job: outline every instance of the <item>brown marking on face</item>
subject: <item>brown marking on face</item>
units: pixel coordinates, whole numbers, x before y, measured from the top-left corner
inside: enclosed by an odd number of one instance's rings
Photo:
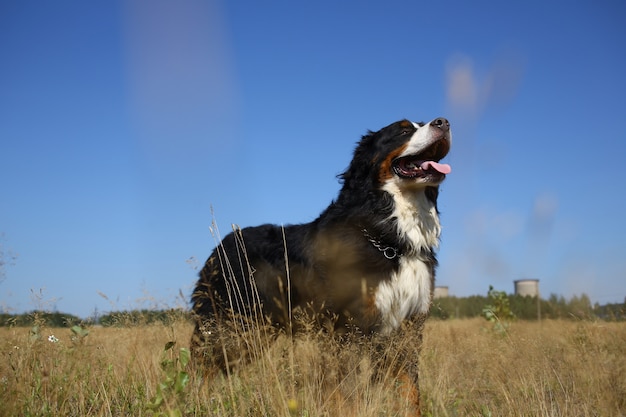
[[[400,126],[403,128],[409,128],[414,129],[414,125],[409,121],[408,120],[404,120],[400,122]]]
[[[403,153],[408,146],[408,142],[398,148],[388,154],[386,158],[382,162],[380,166],[379,174],[378,178],[379,178],[380,183],[384,183],[392,178],[393,173],[392,172],[392,165],[393,161]]]

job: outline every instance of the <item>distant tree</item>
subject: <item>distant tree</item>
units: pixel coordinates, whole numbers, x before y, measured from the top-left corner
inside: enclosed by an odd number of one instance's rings
[[[97,306],[95,306],[92,314],[89,318],[88,321],[92,322],[93,323],[97,323],[99,322],[100,314]]]
[[[544,318],[550,318],[552,319],[563,318],[567,316],[567,302],[563,296],[559,296],[555,294],[551,294],[547,301],[542,304],[542,314]]]
[[[593,312],[592,305],[590,299],[587,294],[583,294],[579,296],[573,296],[569,303],[568,309],[568,313],[578,318],[587,318],[591,317]]]
[[[460,318],[467,318],[480,316],[482,312],[482,309],[487,302],[487,297],[477,295],[473,295],[468,297],[456,297],[454,296],[438,298],[433,301],[433,305],[430,311],[431,316],[439,319]]]
[[[527,320],[537,320],[537,296],[529,296],[513,295],[509,296],[510,304],[511,311],[514,312],[517,318]]]
[[[139,310],[112,312],[100,316],[99,323],[104,326],[117,326],[121,327],[132,326],[137,326],[155,323],[171,324],[177,321],[189,319],[189,312],[181,309],[155,310]]]
[[[48,312],[36,310],[31,312],[16,315],[4,314],[0,314],[0,326],[23,326],[44,325],[48,327],[71,327],[83,321],[78,317],[70,314],[55,312]]]
[[[599,318],[606,320],[610,320],[621,321],[626,320],[626,303],[616,303],[612,304],[600,305],[594,307],[594,315]]]

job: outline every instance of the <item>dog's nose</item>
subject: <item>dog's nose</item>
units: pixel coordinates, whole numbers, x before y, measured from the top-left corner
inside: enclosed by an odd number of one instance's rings
[[[448,120],[444,118],[438,118],[429,123],[433,126],[439,128],[443,131],[446,132],[450,130],[450,124]]]

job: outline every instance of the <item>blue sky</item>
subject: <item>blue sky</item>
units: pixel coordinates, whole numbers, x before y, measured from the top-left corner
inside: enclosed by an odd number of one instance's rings
[[[340,190],[335,176],[346,167],[359,136],[405,117],[420,122],[444,115],[452,122],[453,148],[446,160],[454,169],[441,187],[440,204],[443,227],[437,285],[448,285],[452,295],[486,294],[489,285],[512,293],[514,279],[538,278],[542,296],[588,294],[594,303],[622,302],[626,294],[626,231],[624,182],[626,178],[626,5],[619,1],[430,2],[402,1],[368,2],[138,1],[2,2],[0,9],[0,243],[6,264],[0,284],[0,308],[14,313],[45,307],[86,317],[97,311],[183,305],[196,279],[196,273],[216,243],[212,230],[225,236],[233,222],[243,227],[269,222],[284,224],[312,221]]]

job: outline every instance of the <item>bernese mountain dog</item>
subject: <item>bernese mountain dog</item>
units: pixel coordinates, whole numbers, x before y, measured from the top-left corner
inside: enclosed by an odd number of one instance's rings
[[[451,170],[450,166],[439,161],[449,153],[451,142],[450,123],[444,118],[437,118],[427,123],[417,123],[406,120],[398,121],[376,132],[369,132],[359,141],[349,167],[340,176],[342,187],[336,200],[313,222],[287,226],[267,225],[237,229],[225,237],[208,259],[200,274],[192,297],[193,311],[196,323],[191,345],[194,357],[224,369],[238,360],[238,353],[224,350],[223,337],[219,333],[220,322],[227,318],[262,316],[278,327],[293,329],[292,313],[298,309],[311,311],[332,319],[333,330],[339,333],[355,329],[367,335],[389,336],[406,320],[422,321],[429,311],[434,285],[436,255],[441,229],[437,204],[439,186]],[[417,407],[417,371],[409,371],[408,380],[413,387]]]

